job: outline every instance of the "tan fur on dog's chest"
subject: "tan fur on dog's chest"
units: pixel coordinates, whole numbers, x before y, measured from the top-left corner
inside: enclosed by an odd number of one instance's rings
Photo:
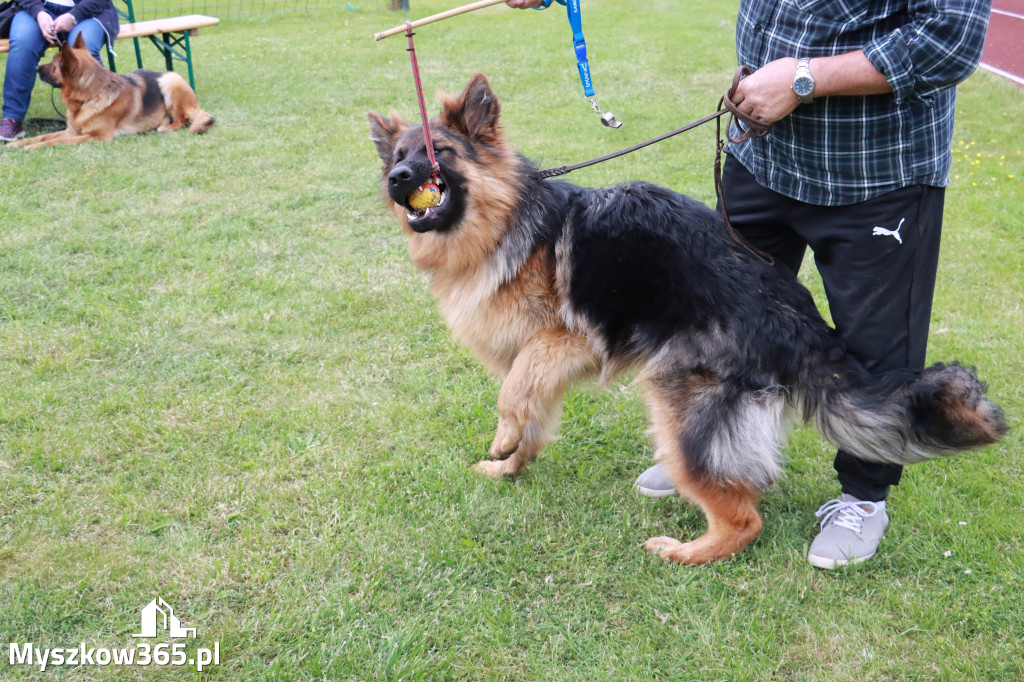
[[[563,329],[565,325],[559,312],[560,302],[555,290],[554,274],[542,254],[535,254],[518,272],[513,280],[507,283],[495,282],[493,269],[482,268],[472,275],[450,276],[435,273],[432,285],[432,289],[447,324],[456,339],[484,361],[492,371],[504,375],[523,346],[540,331],[547,329]]]

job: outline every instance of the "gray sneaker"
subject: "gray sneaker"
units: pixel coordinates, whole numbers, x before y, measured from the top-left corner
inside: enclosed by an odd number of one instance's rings
[[[822,519],[820,532],[811,545],[807,560],[815,567],[829,569],[844,565],[860,563],[874,556],[889,521],[884,502],[862,501],[846,493],[822,505],[815,515]]]
[[[665,472],[664,467],[661,463],[657,463],[646,470],[637,478],[633,489],[640,494],[653,498],[660,498],[678,494],[677,493],[674,485]]]

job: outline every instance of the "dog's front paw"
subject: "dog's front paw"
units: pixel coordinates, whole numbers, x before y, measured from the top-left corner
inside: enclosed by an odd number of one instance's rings
[[[479,462],[474,468],[474,471],[493,479],[498,480],[506,476],[509,476],[517,472],[505,461],[492,461],[487,460]]]
[[[499,460],[505,460],[515,453],[521,443],[523,435],[522,429],[517,425],[507,420],[501,419],[499,423],[497,431],[489,452],[492,459]]]

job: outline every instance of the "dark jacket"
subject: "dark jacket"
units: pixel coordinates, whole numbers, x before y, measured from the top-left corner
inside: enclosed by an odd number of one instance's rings
[[[79,22],[91,18],[96,18],[101,24],[106,32],[108,48],[111,48],[119,32],[120,27],[118,14],[113,4],[113,0],[77,0],[75,5],[70,9],[71,15]],[[16,0],[20,7],[35,18],[39,12],[46,11],[42,0]]]

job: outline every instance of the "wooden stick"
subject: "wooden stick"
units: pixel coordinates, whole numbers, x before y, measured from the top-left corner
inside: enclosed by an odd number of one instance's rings
[[[494,5],[503,3],[507,0],[480,0],[480,1],[463,6],[414,21],[411,24],[413,28],[445,19],[461,14]],[[406,32],[406,25],[402,24],[391,29],[378,33],[374,34],[374,40],[379,41],[387,37]]]

